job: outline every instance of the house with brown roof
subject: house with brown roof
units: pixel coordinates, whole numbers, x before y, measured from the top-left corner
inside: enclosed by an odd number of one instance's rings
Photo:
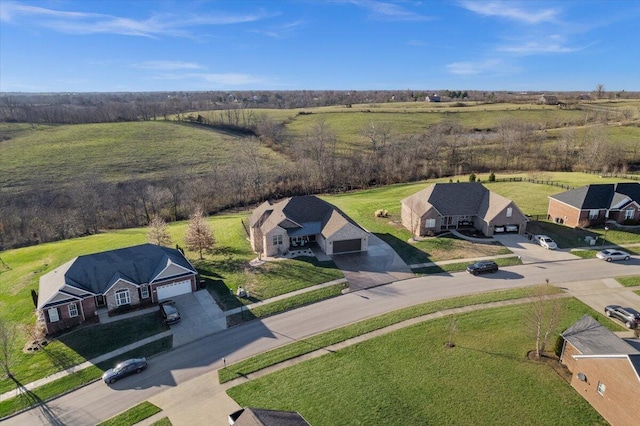
[[[140,305],[150,305],[171,297],[196,291],[196,270],[180,250],[149,244],[135,246],[77,257],[40,277],[37,308],[39,320],[45,324],[47,334],[54,333],[90,320],[98,321],[98,310],[114,311]]]
[[[640,222],[640,183],[618,183],[616,184],[595,184],[587,185],[560,193],[549,197],[548,217],[555,222],[572,227],[587,227],[602,224],[606,222],[627,223],[634,224]]]
[[[584,316],[561,334],[564,340],[560,361],[572,373],[571,386],[582,396],[613,426],[625,426],[637,423],[640,418],[640,351],[630,343],[619,337],[588,315]]]
[[[250,238],[252,249],[264,256],[281,256],[292,250],[307,247],[316,243],[325,254],[330,255],[351,252],[368,251],[368,232],[361,227],[335,206],[315,196],[296,196],[274,203],[267,201],[254,210],[250,218]]]
[[[452,229],[467,228],[472,227],[480,231],[487,236],[506,231],[523,234],[526,229],[527,219],[514,202],[491,191],[478,182],[466,182],[462,183],[436,183],[406,198],[401,201],[401,221],[403,226],[412,232],[413,236],[422,236],[436,234]]]

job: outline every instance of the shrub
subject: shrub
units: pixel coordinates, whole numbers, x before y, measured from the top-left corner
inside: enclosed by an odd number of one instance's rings
[[[472,172],[469,176],[469,182],[475,182],[476,180],[476,175],[473,173]]]
[[[491,182],[495,182],[496,178],[494,173],[492,172],[491,172],[488,178],[488,181]]]
[[[388,217],[388,212],[387,210],[379,209],[375,211],[374,216],[374,217],[379,218],[384,218]]]
[[[626,219],[623,221],[623,225],[631,226],[638,225],[638,221],[633,219]]]

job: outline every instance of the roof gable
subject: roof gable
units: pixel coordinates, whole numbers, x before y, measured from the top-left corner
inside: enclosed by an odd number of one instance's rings
[[[640,353],[638,350],[618,337],[608,329],[600,324],[595,319],[588,315],[585,315],[560,335],[569,342],[584,355],[602,355],[625,354]]]
[[[623,203],[626,198],[640,203],[640,183],[618,183],[616,184],[595,184],[587,185],[551,196],[549,198],[557,200],[574,207],[582,210],[595,209],[608,209]]]

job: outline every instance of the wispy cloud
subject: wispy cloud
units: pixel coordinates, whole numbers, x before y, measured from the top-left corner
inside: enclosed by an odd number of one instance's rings
[[[500,59],[487,59],[482,61],[466,61],[450,63],[446,65],[447,70],[452,74],[456,75],[465,76],[494,75],[495,76],[508,74],[512,74],[519,71],[518,68]]]
[[[262,11],[242,14],[214,13],[197,15],[165,14],[150,16],[149,18],[137,20],[119,16],[73,11],[64,11],[33,6],[15,2],[3,2],[0,15],[0,21],[42,27],[69,34],[97,34],[102,33],[156,38],[162,36],[191,37],[190,29],[197,26],[226,25],[258,21],[272,16]]]
[[[261,30],[253,30],[252,32],[268,36],[274,38],[285,38],[296,31],[298,28],[302,27],[306,22],[300,20],[292,22],[283,24],[278,26],[274,26],[267,29]]]
[[[205,67],[193,62],[174,61],[162,60],[157,61],[147,61],[139,63],[132,64],[131,66],[135,68],[151,70],[170,70],[201,69]]]
[[[560,11],[559,10],[550,8],[533,10],[528,10],[523,7],[514,6],[515,2],[497,1],[488,1],[490,2],[466,0],[459,2],[460,6],[468,10],[481,15],[508,19],[527,23],[528,24],[536,24],[546,22],[555,22]],[[527,6],[535,5],[535,2],[528,2]]]
[[[527,42],[519,45],[503,46],[496,49],[499,51],[521,55],[529,55],[553,53],[569,53],[582,50],[585,47],[571,47],[556,43]]]
[[[404,21],[424,21],[433,19],[433,18],[407,9],[398,4],[394,3],[375,0],[346,0],[345,2],[353,4],[369,11],[371,18],[383,20]]]

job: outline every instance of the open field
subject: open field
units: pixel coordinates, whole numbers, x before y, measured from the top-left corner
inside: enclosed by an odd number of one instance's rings
[[[412,326],[285,369],[230,389],[227,393],[242,406],[257,406],[266,408],[298,411],[313,425],[355,424],[377,424],[394,425],[417,424],[529,424],[533,418],[536,424],[606,424],[596,411],[548,366],[527,360],[526,354],[533,346],[533,341],[523,330],[525,306],[519,306],[478,311],[458,316],[454,348],[448,349],[443,345],[447,340],[450,318],[444,318]],[[590,310],[572,298],[564,301],[564,316],[559,332]]]

